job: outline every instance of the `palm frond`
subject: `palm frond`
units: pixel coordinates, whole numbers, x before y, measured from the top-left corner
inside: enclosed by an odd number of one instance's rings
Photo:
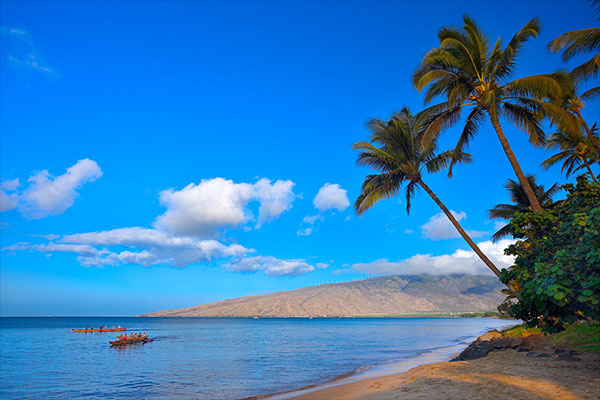
[[[496,232],[493,234],[491,238],[494,243],[505,237],[510,235],[510,225],[506,224]]]
[[[546,48],[553,52],[558,52],[562,51],[562,57],[563,61],[567,61],[579,54],[593,51],[600,48],[600,28],[588,28],[590,29],[585,29],[568,32],[551,41]]]
[[[450,106],[446,103],[440,103],[439,105],[433,106],[426,110],[425,114],[426,118],[421,125],[421,129],[420,134],[424,143],[428,145],[435,141],[441,132],[442,131],[449,128],[460,120],[461,110],[461,106],[448,107]]]
[[[580,95],[580,98],[583,100],[587,100],[595,98],[599,96],[600,96],[600,87],[595,87],[586,91]]]
[[[527,108],[522,106],[505,102],[502,109],[503,114],[518,128],[525,131],[529,137],[529,142],[535,146],[544,146],[546,142],[545,135],[541,125],[541,122],[538,115]]]
[[[562,93],[563,89],[557,80],[551,75],[534,75],[514,80],[503,86],[508,95],[519,97],[532,97],[540,99],[547,98],[552,98],[558,94]]]
[[[540,20],[536,17],[531,20],[516,34],[513,37],[503,52],[501,57],[493,70],[492,76],[500,79],[504,79],[512,73],[515,65],[515,61],[523,44],[531,38],[536,38],[540,30]]]
[[[600,70],[600,54],[597,54],[588,61],[573,69],[571,73],[576,80],[580,81],[584,81],[589,78],[596,77]]]
[[[353,205],[359,217],[367,210],[373,207],[378,201],[395,196],[399,191],[403,182],[403,179],[391,172],[374,175],[368,175],[362,185],[361,189],[361,193]]]

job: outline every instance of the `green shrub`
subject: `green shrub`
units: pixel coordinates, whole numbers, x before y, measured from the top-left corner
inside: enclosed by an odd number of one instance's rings
[[[562,186],[568,193],[566,199],[555,203],[550,207],[535,213],[517,213],[510,223],[510,229],[513,236],[519,240],[505,250],[505,254],[516,256],[515,264],[507,269],[503,269],[501,281],[506,284],[510,283],[518,289],[521,299],[510,306],[510,311],[513,316],[526,322],[527,326],[539,326],[546,332],[554,332],[562,330],[565,323],[572,323],[578,320],[598,321],[600,316],[600,185],[589,181],[585,175],[579,175],[576,185],[569,184]]]

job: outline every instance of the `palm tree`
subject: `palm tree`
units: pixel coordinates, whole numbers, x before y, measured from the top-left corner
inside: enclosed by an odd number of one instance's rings
[[[516,212],[531,212],[532,208],[522,187],[518,181],[509,179],[505,187],[509,193],[513,204],[499,204],[488,211],[489,219],[501,219],[510,220],[515,216]],[[546,192],[543,185],[537,185],[535,175],[529,174],[525,177],[533,189],[542,206],[546,208],[552,204],[552,196],[562,189],[557,183],[553,184]],[[492,240],[495,242],[510,234],[508,224],[501,228],[492,236]]]
[[[547,46],[550,51],[554,52],[558,52],[562,51],[562,58],[565,62],[577,55],[583,53],[591,53],[600,49],[600,28],[596,27],[568,32],[551,41]],[[577,80],[584,80],[597,75],[600,70],[600,53],[595,53],[591,59],[579,66],[573,69],[572,73]],[[600,15],[600,0],[591,0],[592,6],[596,14]]]
[[[492,48],[489,40],[471,18],[465,15],[463,28],[443,27],[438,34],[440,46],[429,51],[412,77],[414,85],[420,91],[428,86],[425,96],[426,104],[439,95],[445,96],[447,101],[429,108],[430,117],[425,133],[426,140],[435,140],[441,131],[459,121],[463,107],[471,107],[455,149],[457,154],[465,150],[487,116],[493,126],[508,159],[534,210],[541,211],[541,205],[526,178],[502,130],[499,117],[504,117],[528,134],[530,143],[537,146],[545,145],[545,137],[539,118],[541,110],[553,122],[560,122],[564,125],[573,124],[566,112],[556,105],[543,100],[561,91],[561,87],[551,76],[545,75],[530,76],[507,82],[515,66],[515,62],[524,42],[539,33],[539,21],[535,17],[520,30],[503,50],[499,37]]]
[[[581,113],[585,106],[587,101],[600,96],[600,87],[596,87],[580,93],[577,81],[572,73],[568,73],[564,71],[558,71],[551,75],[561,86],[562,90],[560,94],[552,98],[553,102],[568,112],[575,123],[576,130],[571,133],[579,138],[581,129],[584,130],[593,149],[595,149],[596,154],[600,156],[600,140],[595,136],[593,126],[591,129],[584,119]],[[569,127],[561,126],[561,130],[569,130]]]
[[[423,141],[420,132],[425,115],[421,113],[414,115],[405,107],[388,121],[373,119],[366,124],[371,133],[371,143],[365,142],[358,142],[353,145],[353,149],[361,151],[358,157],[357,164],[373,167],[380,173],[367,176],[362,185],[361,192],[354,205],[355,209],[359,216],[372,207],[380,200],[397,195],[405,184],[406,205],[407,213],[410,213],[412,198],[419,187],[423,188],[442,210],[460,234],[479,257],[500,278],[500,271],[472,240],[449,210],[425,183],[422,178],[422,174],[425,170],[430,173],[437,172],[444,168],[451,162],[470,162],[470,155],[466,153],[455,155],[453,151],[448,151],[435,155],[435,144]]]
[[[588,138],[584,138],[580,133],[568,133],[560,131],[551,135],[548,143],[549,147],[555,147],[561,150],[560,152],[547,159],[542,163],[542,167],[546,169],[562,161],[563,163],[561,171],[565,173],[567,178],[573,173],[585,167],[593,179],[597,183],[598,181],[589,163],[600,162],[600,158],[593,149]],[[591,130],[595,130],[595,123]]]

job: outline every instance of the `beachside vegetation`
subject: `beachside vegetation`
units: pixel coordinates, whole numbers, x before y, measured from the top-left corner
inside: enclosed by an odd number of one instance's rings
[[[508,269],[503,269],[501,281],[505,283],[512,282],[519,291],[521,299],[511,307],[511,313],[531,326],[541,326],[546,332],[560,331],[565,323],[572,323],[579,320],[596,321],[600,320],[600,236],[600,185],[588,179],[586,175],[579,175],[576,185],[570,184],[562,186],[568,193],[566,199],[536,213],[517,213],[510,223],[510,232],[518,241],[507,248],[506,254],[516,256],[514,265]]]
[[[509,193],[513,204],[498,204],[488,211],[489,219],[499,219],[510,220],[515,216],[517,212],[531,212],[532,209],[522,186],[518,181],[509,179],[505,187]],[[556,183],[551,186],[547,191],[543,185],[538,185],[536,181],[536,176],[532,174],[528,174],[526,178],[530,185],[533,189],[540,203],[543,207],[547,207],[552,204],[552,199],[555,194],[561,190],[561,186]],[[511,234],[508,223],[492,235],[492,240],[495,242]]]
[[[426,53],[412,77],[414,87],[424,94],[425,104],[442,97],[444,101],[413,115],[406,108],[386,121],[372,120],[367,124],[372,135],[370,143],[360,142],[353,147],[361,152],[357,163],[377,169],[378,173],[366,177],[355,206],[359,216],[380,200],[398,194],[404,185],[408,212],[415,191],[422,187],[440,207],[469,245],[510,290],[506,301],[499,306],[499,312],[524,320],[528,328],[537,327],[546,333],[559,331],[582,322],[595,327],[600,318],[600,186],[596,170],[600,164],[600,141],[597,121],[586,121],[581,114],[587,103],[600,97],[600,86],[584,87],[600,72],[600,27],[590,28],[565,33],[548,44],[548,51],[561,52],[565,62],[579,54],[592,54],[592,58],[570,71],[562,70],[510,80],[516,68],[516,62],[525,42],[538,36],[540,21],[533,17],[504,47],[500,38],[493,42],[469,16],[464,16],[462,27],[443,27],[438,31],[439,46]],[[422,180],[422,172],[437,172],[447,167],[450,178],[455,164],[469,161],[471,157],[467,152],[470,142],[484,127],[485,120],[489,120],[517,177],[506,185],[513,204],[498,204],[488,212],[490,217],[511,221],[492,236],[494,241],[509,235],[518,240],[506,249],[506,254],[515,256],[515,264],[500,273],[463,230],[450,212]],[[543,170],[560,163],[566,178],[578,173],[575,184],[553,185],[547,190],[536,182],[535,175],[523,172],[503,132],[501,121],[511,123],[526,133],[532,145],[557,151],[539,166]],[[435,155],[437,139],[445,131],[459,122],[462,128],[454,149]],[[553,201],[553,196],[563,188],[567,199]],[[600,19],[600,0],[592,0],[591,4]],[[545,132],[548,128],[554,130],[547,140]]]

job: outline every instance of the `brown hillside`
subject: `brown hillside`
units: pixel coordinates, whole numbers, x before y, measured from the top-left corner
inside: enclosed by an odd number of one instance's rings
[[[342,316],[392,315],[445,312],[477,312],[493,310],[505,297],[500,291],[503,287],[495,277],[460,275],[439,276],[423,275],[385,276],[356,281],[307,287],[295,290],[227,300],[180,309],[154,312],[142,316],[221,317],[246,317],[251,316],[274,317]]]

